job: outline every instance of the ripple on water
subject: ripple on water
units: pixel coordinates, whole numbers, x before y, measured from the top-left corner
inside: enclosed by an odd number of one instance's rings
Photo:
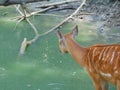
[[[50,86],[59,85],[60,86],[65,84],[59,83],[49,83],[48,85]]]
[[[65,85],[61,83],[49,83],[48,86],[49,86],[54,90],[60,90],[61,88],[61,86]]]

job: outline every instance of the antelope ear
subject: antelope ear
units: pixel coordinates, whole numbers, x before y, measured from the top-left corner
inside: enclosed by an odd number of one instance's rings
[[[58,38],[61,39],[63,38],[63,35],[62,34],[58,29],[57,34]]]
[[[73,28],[72,35],[74,37],[78,35],[78,25],[77,25]]]

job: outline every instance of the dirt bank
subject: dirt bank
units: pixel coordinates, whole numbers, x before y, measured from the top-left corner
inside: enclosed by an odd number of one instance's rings
[[[97,26],[98,33],[100,33],[105,32],[106,28],[107,30],[111,28],[120,29],[120,1],[108,2],[107,1],[107,0],[105,1],[107,2],[102,1],[98,1],[94,2],[94,0],[92,1],[88,1],[87,3],[82,10],[82,12],[94,13],[88,16],[84,16],[86,17],[84,18],[89,17],[91,22],[95,22],[95,23]]]

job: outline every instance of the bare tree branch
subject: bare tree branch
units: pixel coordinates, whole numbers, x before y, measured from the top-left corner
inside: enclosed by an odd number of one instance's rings
[[[40,8],[44,8],[52,6],[56,6],[69,3],[76,2],[77,1],[81,1],[79,0],[69,0],[65,1],[57,2],[54,3],[46,4],[38,6]]]
[[[49,1],[47,0],[0,0],[0,6],[6,6],[16,4],[29,3],[41,1]]]
[[[58,29],[59,27],[65,23],[70,19],[77,14],[79,10],[84,6],[82,5],[85,5],[86,0],[83,0],[82,4],[78,7],[76,11],[66,18],[61,22],[54,27],[48,31],[44,33],[39,35],[39,37],[42,36],[46,35],[53,31]]]
[[[36,37],[31,40],[28,42],[32,42],[31,43],[36,41],[38,38],[48,34],[56,30],[62,25],[70,19],[75,15],[77,14],[80,9],[81,9],[83,5],[85,5],[86,0],[84,0],[80,6],[78,7],[76,11],[66,18],[61,22],[51,29],[46,32],[42,34],[37,35],[39,36],[34,36]]]
[[[35,33],[36,37],[38,35],[38,31],[34,25],[28,20],[30,19],[26,19],[27,21],[33,29]]]
[[[27,38],[24,38],[23,42],[22,42],[20,50],[20,54],[24,54],[25,50],[26,50],[27,46],[33,43],[41,37],[46,35],[56,30],[62,25],[68,21],[70,19],[77,14],[79,10],[84,6],[82,5],[85,5],[86,0],[83,0],[82,4],[78,7],[76,11],[71,14],[71,15],[66,18],[61,22],[51,29],[46,32],[42,34],[38,34],[37,30],[31,22],[29,20],[28,22],[34,30],[35,34],[35,37],[31,40],[28,41]]]

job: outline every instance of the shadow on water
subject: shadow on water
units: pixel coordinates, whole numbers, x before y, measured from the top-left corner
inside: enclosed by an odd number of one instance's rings
[[[93,90],[94,88],[91,80],[84,69],[83,69],[75,62],[74,61],[69,54],[65,55],[64,55],[59,52],[58,39],[56,35],[56,33],[52,33],[46,36],[41,38],[27,49],[27,51],[24,56],[19,56],[19,49],[22,41],[24,37],[26,37],[30,39],[34,37],[34,33],[31,27],[24,21],[22,22],[18,25],[16,30],[13,30],[16,22],[9,19],[17,15],[13,7],[4,8],[2,6],[2,12],[0,9],[0,32],[1,30],[0,37],[1,44],[0,47],[0,89],[3,90],[10,90],[8,89],[15,90],[81,90],[79,89],[86,90]],[[99,39],[99,36],[95,30],[96,29],[94,25],[88,22],[84,22],[77,25],[79,25],[79,34],[76,38],[77,42],[78,42],[83,46],[88,46],[97,43],[104,43],[103,39]],[[61,19],[56,17],[50,16],[46,18],[45,16],[33,16],[35,17],[31,17],[31,21],[35,24],[40,33],[42,33],[48,30],[54,26],[61,21]],[[71,28],[76,24],[73,22],[63,26],[62,32],[66,33],[71,31]],[[115,88],[110,86],[111,90]],[[8,8],[11,8],[11,12],[10,9]]]

